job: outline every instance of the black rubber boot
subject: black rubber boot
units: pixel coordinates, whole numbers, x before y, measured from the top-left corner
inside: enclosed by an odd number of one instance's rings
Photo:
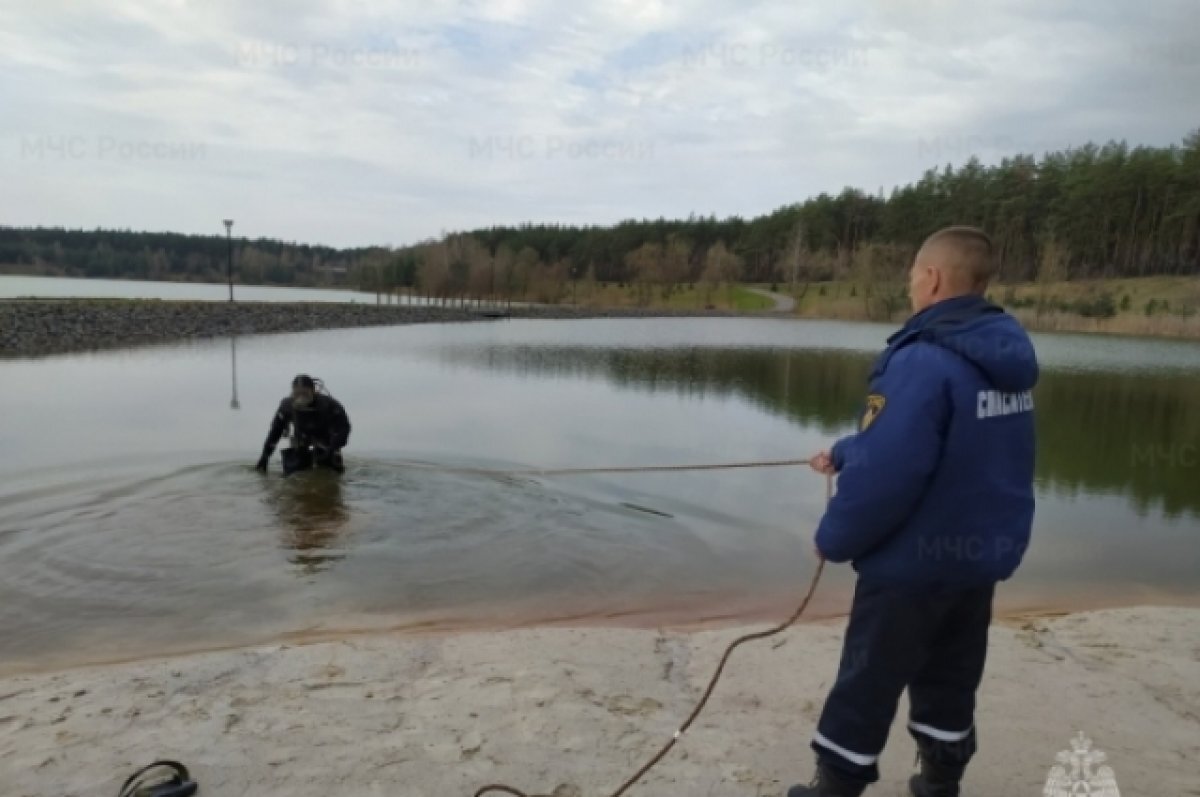
[[[860,797],[865,790],[868,784],[861,781],[851,779],[826,766],[818,765],[815,777],[808,786],[799,785],[791,787],[786,793],[786,797]]]
[[[911,794],[915,797],[960,797],[960,785],[966,766],[949,766],[935,764],[925,757],[921,757],[921,773],[912,776],[909,783]]]
[[[967,737],[957,742],[941,742],[914,731],[910,731],[917,744],[917,759],[920,764],[920,772],[909,780],[910,791],[913,797],[959,797],[961,781],[967,765],[977,748],[977,738],[973,727]]]

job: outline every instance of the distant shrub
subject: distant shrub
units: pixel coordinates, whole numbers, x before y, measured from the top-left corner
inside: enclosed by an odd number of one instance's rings
[[[1037,298],[1030,296],[1020,296],[1016,294],[1015,290],[1010,288],[1006,293],[1003,302],[1003,306],[1015,309],[1029,308],[1035,306],[1039,303]]]
[[[1150,299],[1145,305],[1143,311],[1145,316],[1149,317],[1154,315],[1158,306],[1158,301],[1155,299]]]
[[[1131,309],[1132,301],[1130,296],[1127,292],[1123,297],[1120,304],[1120,311],[1126,312]]]
[[[853,298],[857,297],[857,289],[855,285],[851,286],[849,297]]]
[[[1117,304],[1112,294],[1106,291],[1094,297],[1077,300],[1071,308],[1076,313],[1087,318],[1111,318],[1117,314]]]
[[[826,296],[827,294],[826,287],[823,285],[819,287],[819,291],[818,292],[820,296]]]

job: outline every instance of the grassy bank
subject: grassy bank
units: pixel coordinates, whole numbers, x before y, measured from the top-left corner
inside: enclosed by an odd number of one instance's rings
[[[988,295],[1034,330],[1200,339],[1200,277],[1149,277],[1141,278],[1040,283],[996,284]],[[784,284],[717,286],[682,284],[667,290],[657,286],[581,283],[565,291],[562,302],[590,308],[637,308],[674,311],[712,309],[743,313],[771,313],[775,303],[751,288],[775,292],[796,299],[795,314],[801,317],[857,321],[900,322],[909,314],[904,282],[870,285],[844,280],[807,283],[794,289]]]
[[[1008,309],[1030,328],[1041,331],[1079,332],[1200,339],[1200,278],[1176,277],[1151,277],[1147,278],[1096,280],[1047,283],[997,284],[989,293],[989,298]],[[904,285],[896,284],[869,292],[850,280],[810,284],[793,292],[786,286],[779,286],[779,292],[791,295],[797,300],[796,314],[805,317],[868,321],[900,321],[908,314],[907,299],[903,297]],[[881,298],[881,293],[891,297],[891,306]]]
[[[679,284],[667,290],[657,286],[640,286],[612,283],[581,283],[564,291],[563,302],[593,308],[644,308],[680,311],[695,310],[719,310],[737,312],[757,312],[771,310],[773,301],[741,285],[726,286],[710,289],[698,284]]]

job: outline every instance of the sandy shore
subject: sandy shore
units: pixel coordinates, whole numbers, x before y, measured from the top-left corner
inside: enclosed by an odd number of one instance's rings
[[[125,773],[156,757],[178,758],[192,767],[205,795],[289,795],[293,797],[428,795],[471,795],[480,784],[503,780],[537,795],[606,795],[669,736],[696,700],[722,648],[739,630],[694,633],[596,629],[547,629],[435,636],[380,635],[298,646],[281,645],[0,679],[0,793],[6,797],[78,797],[115,794]],[[971,797],[1039,795],[1056,755],[1081,730],[1106,752],[1124,794],[1200,795],[1200,609],[1140,608],[1094,612],[996,626],[979,718],[982,751],[967,778]],[[777,638],[740,649],[706,712],[667,760],[630,794],[650,797],[771,795],[810,774],[809,736],[836,666],[842,625],[805,625]],[[902,795],[914,748],[898,723],[882,763],[884,778],[869,794]]]

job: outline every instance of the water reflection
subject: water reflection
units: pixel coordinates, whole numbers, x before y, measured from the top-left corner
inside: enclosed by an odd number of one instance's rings
[[[819,349],[656,348],[652,349],[573,347],[512,346],[447,348],[442,353],[451,361],[466,362],[529,377],[537,376],[603,378],[620,387],[655,392],[671,391],[687,397],[739,397],[771,412],[832,434],[841,431],[851,424],[861,401],[872,356],[868,354]]]
[[[234,410],[240,409],[240,405],[238,397],[237,376],[237,337],[233,335],[230,339],[231,362],[232,384],[232,396],[230,404],[230,408]]]
[[[1063,494],[1092,493],[1118,494],[1129,498],[1141,516],[1158,506],[1169,517],[1200,514],[1200,450],[1200,380],[1188,375],[1081,372],[1048,373],[1037,390],[1039,449],[1038,473],[1044,482]]]
[[[281,544],[289,552],[288,561],[297,567],[298,574],[309,575],[327,571],[333,564],[346,558],[346,549],[350,512],[344,500],[341,478],[338,474],[323,470],[313,470],[298,473],[286,479],[272,478],[268,480],[267,501],[280,522]]]
[[[1081,494],[1118,494],[1129,498],[1140,515],[1159,507],[1167,516],[1200,515],[1200,410],[1200,380],[1182,371],[1138,373],[1126,372],[1052,370],[1045,372],[1036,393],[1039,440],[1038,478],[1041,484],[1066,497]],[[849,430],[859,409],[872,354],[810,349],[627,348],[495,346],[483,348],[451,348],[444,351],[447,358],[528,376],[598,377],[625,388],[694,396],[734,396],[832,436]]]

